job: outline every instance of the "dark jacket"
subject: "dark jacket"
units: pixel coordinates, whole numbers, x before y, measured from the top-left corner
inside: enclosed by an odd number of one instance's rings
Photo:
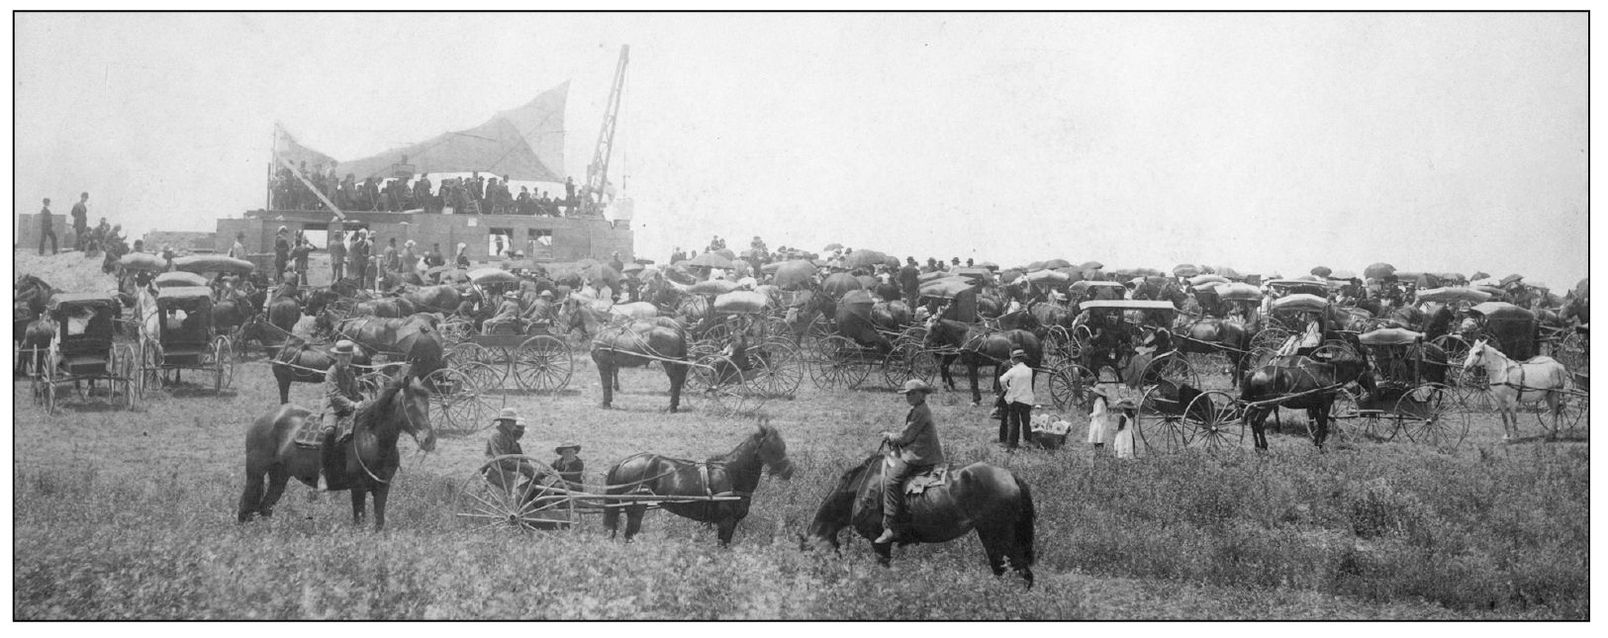
[[[911,464],[935,465],[944,463],[944,456],[930,408],[925,402],[911,408],[907,415],[905,428],[892,442],[900,451],[900,459]]]

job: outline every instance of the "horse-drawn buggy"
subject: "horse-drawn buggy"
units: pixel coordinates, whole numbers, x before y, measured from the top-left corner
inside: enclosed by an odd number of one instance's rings
[[[1426,341],[1424,333],[1398,328],[1382,328],[1362,334],[1358,338],[1363,354],[1369,361],[1371,388],[1361,387],[1360,394],[1337,394],[1329,418],[1356,425],[1348,428],[1351,432],[1379,441],[1389,441],[1402,434],[1410,441],[1440,449],[1454,449],[1468,436],[1470,424],[1469,414],[1460,408],[1454,389],[1445,384],[1446,352]]]
[[[170,378],[175,382],[182,381],[182,370],[211,373],[213,391],[220,392],[231,387],[234,374],[235,360],[231,338],[215,329],[213,313],[213,294],[210,288],[197,286],[163,287],[151,301],[154,311],[141,316],[140,360],[141,392],[153,391]]]
[[[884,315],[890,307],[863,290],[853,290],[837,299],[832,333],[816,338],[810,350],[810,372],[812,381],[818,388],[825,389],[838,386],[856,388],[868,378],[873,369],[879,370],[888,387],[900,387],[906,380],[918,378],[928,382],[939,372],[936,354],[923,345],[926,332],[913,326],[900,326],[900,322],[879,316],[879,305]],[[951,300],[970,291],[969,286],[940,284],[922,287],[922,296]]]
[[[1279,300],[1296,295],[1302,295],[1327,300],[1329,289],[1325,282],[1303,279],[1274,279],[1263,284],[1268,291],[1262,327],[1251,339],[1251,349],[1263,349],[1276,352],[1290,337],[1302,332],[1306,324],[1301,313],[1308,310],[1305,302],[1292,307],[1288,301],[1280,305]],[[1326,300],[1322,307],[1315,312],[1325,313],[1329,310]]]
[[[119,302],[110,295],[102,293],[60,293],[53,296],[47,311],[55,327],[55,334],[44,352],[25,351],[18,354],[33,358],[36,363],[31,386],[33,399],[43,405],[48,414],[54,412],[64,389],[69,383],[81,399],[87,399],[94,391],[97,382],[104,382],[108,398],[129,408],[136,407],[138,389],[136,373],[137,355],[129,344],[114,344],[114,325]]]
[[[1049,372],[1048,385],[1052,401],[1057,408],[1071,411],[1076,418],[1087,416],[1093,397],[1091,392],[1101,375],[1129,382],[1133,387],[1146,387],[1164,380],[1176,385],[1199,386],[1199,376],[1190,362],[1175,347],[1170,329],[1178,309],[1168,300],[1084,300],[1079,307],[1082,313],[1074,331],[1075,339],[1081,343],[1077,357],[1057,360]]]
[[[482,391],[505,389],[511,385],[525,391],[549,393],[562,391],[568,385],[574,369],[574,358],[569,343],[551,333],[551,323],[543,318],[527,319],[518,312],[510,316],[497,315],[483,320],[479,332],[471,332],[447,347],[446,355],[449,366],[462,372]],[[518,296],[521,279],[506,270],[486,268],[470,271],[471,280],[488,299],[499,299],[508,293]]]
[[[1533,312],[1506,302],[1488,301],[1468,307],[1467,318],[1456,332],[1437,338],[1434,343],[1444,350],[1449,361],[1460,362],[1465,358],[1476,340],[1488,340],[1505,355],[1517,361],[1525,361],[1539,354],[1539,320]],[[1486,380],[1481,370],[1473,368],[1467,376],[1456,368],[1448,378],[1451,385],[1463,387],[1474,407],[1489,407],[1488,397],[1483,396]]]

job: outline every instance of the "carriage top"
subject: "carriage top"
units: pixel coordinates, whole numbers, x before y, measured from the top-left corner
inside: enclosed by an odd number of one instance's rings
[[[1381,328],[1359,335],[1358,340],[1363,346],[1391,346],[1410,345],[1421,342],[1425,337],[1424,333],[1414,331],[1401,328]]]
[[[1271,306],[1273,311],[1298,311],[1321,312],[1327,309],[1330,302],[1326,297],[1304,293],[1292,293],[1274,300]]]
[[[192,307],[203,308],[210,308],[212,297],[212,289],[201,286],[180,286],[162,289],[160,294],[156,298],[157,307],[164,309],[175,307],[188,309]]]
[[[1127,288],[1123,283],[1114,281],[1083,280],[1071,284],[1069,290],[1076,292],[1083,292],[1090,288],[1098,287],[1119,288]]]
[[[51,298],[51,309],[69,310],[87,306],[102,306],[108,309],[113,308],[118,302],[112,294],[108,293],[88,292],[90,293],[58,293]]]
[[[474,284],[482,286],[493,285],[519,284],[522,279],[508,270],[497,268],[488,267],[474,269],[467,272],[468,277]]]
[[[191,255],[173,259],[173,265],[176,270],[194,273],[203,273],[210,272],[236,274],[250,274],[257,268],[252,262],[221,255]]]
[[[1531,322],[1535,321],[1535,315],[1530,311],[1510,303],[1497,301],[1488,301],[1474,306],[1469,310],[1483,315],[1488,319],[1504,321],[1514,321]]]
[[[1479,304],[1490,300],[1493,295],[1489,292],[1473,288],[1463,287],[1446,287],[1418,291],[1416,297],[1418,302],[1438,302],[1442,303],[1455,302],[1467,302]]]
[[[1141,310],[1164,311],[1176,311],[1177,309],[1171,302],[1160,300],[1091,300],[1080,303],[1080,309],[1085,310]]]
[[[205,287],[209,283],[206,278],[196,273],[181,271],[159,273],[153,281],[158,288],[196,287]]]
[[[1329,287],[1325,282],[1305,279],[1277,279],[1268,281],[1266,285],[1276,293],[1285,296],[1300,294],[1305,294],[1315,296],[1324,296],[1328,294]]]

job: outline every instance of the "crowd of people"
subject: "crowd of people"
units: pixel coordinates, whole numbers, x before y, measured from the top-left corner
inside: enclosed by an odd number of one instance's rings
[[[312,190],[290,168],[281,168],[273,179],[271,208],[278,210],[326,210],[325,200],[346,211],[389,211],[423,210],[428,213],[440,213],[450,208],[454,214],[485,214],[572,217],[582,215],[584,193],[578,191],[572,177],[566,179],[563,193],[556,196],[545,190],[536,191],[521,185],[517,194],[512,191],[512,182],[508,175],[486,178],[476,171],[469,177],[446,178],[437,187],[426,174],[382,178],[371,176],[359,181],[352,172],[340,177],[335,166],[309,169],[303,161],[298,169],[312,185]]]

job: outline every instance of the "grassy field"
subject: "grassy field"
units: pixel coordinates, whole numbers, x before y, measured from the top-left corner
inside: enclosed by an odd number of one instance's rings
[[[243,433],[248,422],[277,403],[268,366],[256,360],[240,364],[234,391],[223,396],[182,388],[157,395],[132,412],[74,398],[54,416],[31,404],[27,382],[14,382],[14,617],[21,619],[343,618],[1232,619],[1582,619],[1589,617],[1589,449],[1585,441],[1501,445],[1496,415],[1477,415],[1472,437],[1453,454],[1404,443],[1345,440],[1320,456],[1299,435],[1275,435],[1268,454],[1180,455],[1124,461],[1093,455],[1086,447],[1007,453],[993,444],[996,425],[959,393],[941,392],[931,398],[951,461],[1003,464],[1031,484],[1038,507],[1039,587],[990,576],[977,540],[895,549],[891,571],[877,567],[867,541],[846,535],[842,555],[801,553],[796,538],[839,472],[874,449],[878,432],[896,425],[906,408],[887,388],[819,392],[807,382],[798,397],[766,406],[798,469],[791,482],[765,478],[731,549],[717,549],[713,529],[662,513],[651,513],[636,544],[609,541],[595,517],[570,533],[472,532],[454,517],[459,489],[482,459],[482,437],[444,438],[435,454],[408,458],[394,488],[386,533],[353,528],[346,494],[320,495],[294,482],[271,520],[236,526],[233,509],[243,483]],[[613,461],[642,450],[698,458],[730,450],[753,426],[753,420],[712,418],[695,399],[687,412],[668,415],[663,373],[629,369],[613,410],[599,410],[597,375],[587,360],[560,397],[506,396],[531,422],[524,449],[545,459],[562,439],[582,443],[590,483]],[[314,406],[317,387],[297,385],[291,401]]]

